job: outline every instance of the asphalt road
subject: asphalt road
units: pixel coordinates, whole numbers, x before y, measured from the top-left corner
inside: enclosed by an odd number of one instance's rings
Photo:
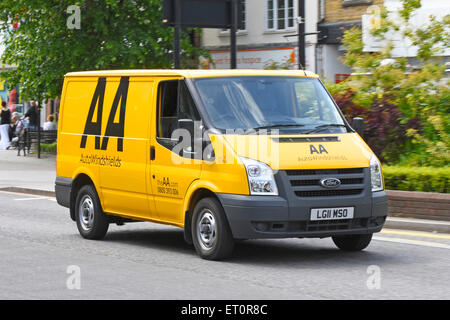
[[[90,241],[81,238],[66,209],[56,204],[55,199],[0,191],[0,299],[247,299],[257,300],[266,299],[450,299],[450,235],[387,230],[377,236],[366,250],[358,253],[346,253],[339,251],[329,239],[248,240],[237,243],[234,258],[224,262],[213,262],[200,259],[193,248],[184,243],[182,229],[148,223],[133,223],[122,226],[111,225],[107,237],[101,241]]]

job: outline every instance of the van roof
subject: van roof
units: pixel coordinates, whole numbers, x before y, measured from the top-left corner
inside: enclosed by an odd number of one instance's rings
[[[139,70],[115,70],[93,71],[71,72],[64,75],[67,77],[85,77],[90,76],[94,77],[109,76],[174,76],[186,78],[218,77],[233,76],[288,76],[303,77],[318,78],[319,76],[309,71],[297,70],[267,70],[245,69],[221,70],[183,69],[178,70],[170,69],[143,69]]]

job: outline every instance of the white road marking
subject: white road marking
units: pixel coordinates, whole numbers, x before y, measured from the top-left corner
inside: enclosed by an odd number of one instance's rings
[[[435,242],[431,242],[419,240],[414,240],[398,238],[390,238],[377,236],[373,236],[373,239],[378,241],[382,241],[398,243],[405,244],[416,245],[430,247],[446,249],[450,249],[450,245]]]
[[[413,231],[404,230],[392,229],[386,229],[386,228],[381,231],[381,234],[389,234],[406,236],[419,237],[431,238],[438,239],[443,239],[450,240],[450,235],[446,234],[440,234],[427,232]]]
[[[23,198],[13,199],[16,201],[22,201],[37,200],[49,200],[52,198],[46,197],[33,197],[31,198]]]
[[[402,222],[410,224],[431,224],[446,225],[450,225],[450,222],[446,221],[442,221],[425,219],[421,219],[401,218],[393,217],[389,217],[388,216],[387,221],[396,222]]]
[[[28,197],[26,198],[17,198],[12,200],[19,201],[38,200],[42,200],[46,199],[47,200],[56,202],[56,197],[40,196],[32,194],[25,194],[21,192],[16,192],[10,191],[0,190],[0,194],[8,194],[17,196],[22,195],[28,195]]]

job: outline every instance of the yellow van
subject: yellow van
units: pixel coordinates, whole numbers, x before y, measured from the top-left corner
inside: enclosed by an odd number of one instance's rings
[[[58,129],[56,195],[58,203],[70,209],[70,217],[76,222],[80,234],[86,239],[102,239],[106,234],[110,223],[122,224],[133,221],[147,221],[172,225],[184,229],[185,240],[193,245],[202,258],[216,260],[226,258],[232,254],[235,239],[331,237],[339,249],[346,250],[362,250],[370,243],[373,233],[381,230],[387,216],[387,199],[379,160],[346,120],[316,74],[305,71],[221,70],[127,70],[78,72],[66,74],[63,88]]]

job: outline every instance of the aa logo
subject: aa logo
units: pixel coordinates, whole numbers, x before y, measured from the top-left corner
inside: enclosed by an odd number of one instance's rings
[[[310,145],[310,154],[320,154],[324,153],[328,154],[328,153],[324,146],[320,144],[319,143],[318,150],[314,145]]]
[[[165,178],[164,176],[162,184],[165,186],[170,186],[170,183],[169,178]]]
[[[88,136],[95,136],[95,149],[106,150],[108,145],[109,137],[117,137],[117,151],[123,152],[123,142],[125,122],[125,116],[127,95],[129,86],[129,77],[122,77],[114,99],[108,120],[104,136],[101,135],[102,122],[103,106],[106,84],[106,78],[99,78],[90,107],[83,134],[81,139],[80,148],[85,148]],[[118,123],[113,122],[118,111],[119,113],[119,118]],[[95,122],[93,121],[94,115],[97,109],[97,113]]]

